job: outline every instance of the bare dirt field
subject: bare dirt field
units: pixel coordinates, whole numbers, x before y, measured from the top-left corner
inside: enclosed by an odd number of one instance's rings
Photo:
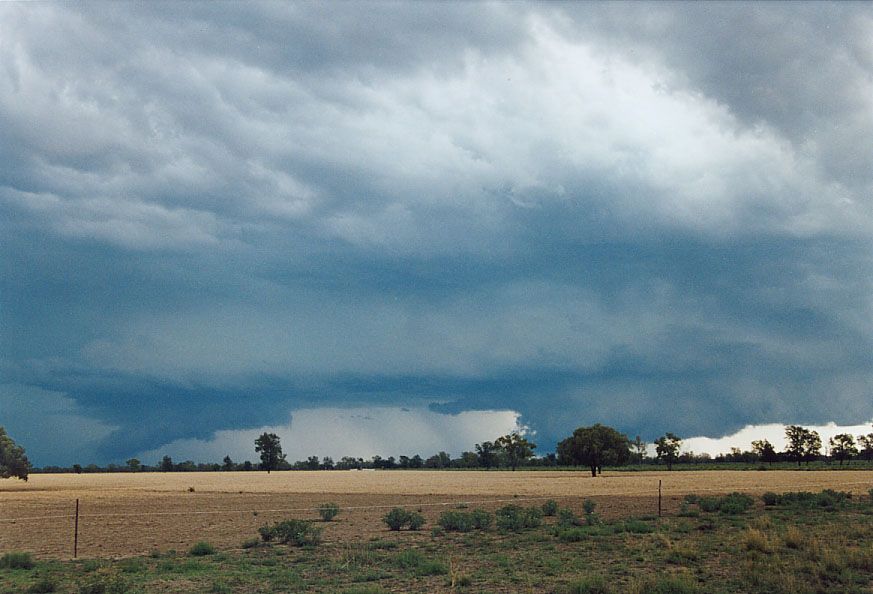
[[[66,558],[72,556],[75,501],[80,499],[79,557],[111,557],[144,554],[156,549],[184,551],[196,541],[205,540],[222,549],[238,548],[244,540],[256,537],[259,525],[290,517],[318,519],[314,507],[332,501],[344,508],[333,522],[323,524],[325,541],[361,540],[388,534],[380,517],[394,505],[421,510],[431,524],[445,510],[463,503],[492,510],[512,502],[530,506],[551,498],[579,513],[585,498],[594,499],[605,518],[657,513],[658,481],[662,482],[664,513],[675,514],[685,493],[712,494],[740,491],[752,494],[832,488],[861,494],[873,487],[873,471],[778,471],[609,472],[595,479],[582,472],[554,471],[373,471],[173,473],[32,475],[29,482],[0,480],[0,552],[25,549],[41,557]],[[411,540],[429,537],[426,531],[406,536]]]

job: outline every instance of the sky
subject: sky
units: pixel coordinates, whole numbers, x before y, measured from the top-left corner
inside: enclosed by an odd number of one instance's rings
[[[545,454],[577,427],[602,422],[649,441],[668,430],[685,437],[729,437],[745,427],[787,423],[856,426],[873,419],[873,151],[873,9],[868,3],[221,3],[83,3],[2,3],[0,16],[0,422],[37,465],[120,462],[132,456],[210,457],[270,427],[283,433],[287,451],[326,456],[341,445],[351,455],[459,452],[511,430],[527,431]]]

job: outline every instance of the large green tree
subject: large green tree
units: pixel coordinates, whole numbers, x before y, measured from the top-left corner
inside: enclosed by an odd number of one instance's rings
[[[513,471],[515,471],[520,462],[522,462],[533,456],[533,450],[537,447],[536,444],[529,441],[517,432],[513,432],[509,434],[498,438],[495,443],[504,453]]]
[[[605,465],[623,465],[630,459],[630,443],[628,437],[613,428],[598,423],[592,426],[577,428],[571,436],[558,443],[557,448],[559,463],[586,466],[590,468],[593,477],[597,477],[597,472]]]
[[[785,433],[787,441],[786,453],[791,458],[797,461],[798,467],[803,459],[808,462],[814,459],[820,454],[821,446],[821,440],[819,434],[815,431],[810,430],[801,426],[794,425],[790,425],[786,427]]]
[[[261,469],[269,472],[277,468],[280,462],[285,461],[285,456],[282,452],[279,437],[273,433],[264,433],[255,440],[255,451],[260,454],[261,464]]]
[[[668,470],[672,470],[673,463],[678,459],[679,451],[681,447],[681,438],[668,431],[665,435],[655,440],[656,452],[657,458],[666,462],[668,466]]]
[[[855,444],[855,441],[852,435],[845,433],[835,435],[829,439],[829,445],[832,456],[840,462],[841,467],[843,462],[858,454],[858,450]]]
[[[478,458],[478,465],[487,469],[498,464],[498,455],[499,449],[492,441],[485,441],[480,444],[475,444],[475,447]]]
[[[15,477],[27,482],[30,468],[30,464],[26,455],[24,448],[16,444],[7,434],[4,428],[0,425],[0,478],[10,478]]]

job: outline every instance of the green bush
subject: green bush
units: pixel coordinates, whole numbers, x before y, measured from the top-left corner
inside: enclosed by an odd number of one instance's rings
[[[448,573],[448,568],[440,562],[428,559],[419,551],[415,549],[409,549],[401,552],[395,557],[395,564],[399,567],[409,571],[416,576],[444,575]]]
[[[699,501],[700,497],[696,494],[690,493],[691,494],[686,494],[683,499],[684,502],[690,504],[697,504]]]
[[[34,561],[30,552],[17,552],[13,551],[5,554],[0,559],[0,569],[21,569],[28,570],[34,568]]]
[[[765,506],[776,506],[779,502],[779,495],[773,492],[768,491],[764,493],[761,497],[763,502]]]
[[[754,499],[750,496],[742,493],[734,492],[719,499],[719,510],[721,514],[735,515],[743,513],[752,507],[754,503]]]
[[[200,541],[193,545],[189,552],[189,556],[202,556],[211,555],[216,552],[214,547],[209,543],[204,541]]]
[[[536,507],[530,507],[526,508],[516,505],[509,505],[496,510],[496,522],[497,526],[500,530],[517,531],[538,527],[541,523],[542,519],[542,511]]]
[[[472,512],[447,511],[442,514],[438,520],[438,524],[446,531],[468,532],[475,529],[486,530],[490,527],[492,520],[491,514],[481,509],[477,509]]]
[[[684,575],[675,575],[673,576],[668,576],[650,577],[637,584],[636,590],[648,594],[694,594],[699,592],[696,582],[690,576]]]
[[[402,508],[397,507],[389,511],[383,518],[383,522],[393,531],[400,531],[405,525],[411,530],[418,530],[425,524],[425,518],[420,514],[416,512],[411,512]]]
[[[620,527],[622,532],[640,534],[652,533],[656,530],[653,526],[639,519],[628,519]]]
[[[739,514],[744,512],[751,508],[754,503],[754,499],[745,493],[734,492],[721,497],[716,496],[699,498],[698,503],[701,510],[705,512],[714,512],[719,511],[724,514],[733,515]]]
[[[610,594],[615,591],[609,587],[605,579],[601,576],[589,576],[570,584],[565,591],[568,594]]]
[[[596,502],[590,499],[585,499],[583,502],[583,509],[586,515],[593,514],[596,507]]]
[[[561,508],[558,512],[558,525],[562,527],[570,527],[579,525],[579,521],[578,519],[572,510],[565,508]]]
[[[111,576],[101,575],[79,585],[78,594],[126,594],[131,591],[131,587],[129,583],[119,576]]]
[[[550,499],[542,504],[542,511],[544,515],[551,517],[556,515],[558,511],[558,505],[556,501]]]
[[[261,526],[258,530],[262,540],[265,542],[270,542],[274,539],[275,535],[272,527],[265,525],[266,526]]]
[[[283,544],[292,544],[296,546],[316,545],[320,540],[321,530],[313,526],[311,522],[306,520],[290,519],[276,523],[272,528],[272,531],[276,540]]]
[[[42,578],[33,583],[26,591],[30,594],[42,594],[57,592],[58,585],[56,581],[49,577],[42,577]]]
[[[242,543],[242,548],[245,549],[249,549],[258,547],[260,541],[256,538],[252,538],[247,540]]]
[[[334,503],[325,503],[318,507],[318,512],[323,522],[328,522],[330,521],[339,513],[340,509],[338,505]]]

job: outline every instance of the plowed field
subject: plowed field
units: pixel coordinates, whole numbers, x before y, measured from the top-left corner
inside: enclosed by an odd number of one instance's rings
[[[657,513],[658,481],[662,481],[664,513],[675,513],[685,493],[714,494],[736,491],[751,493],[833,489],[864,493],[873,487],[873,471],[830,472],[782,471],[706,471],[607,473],[595,479],[582,472],[552,471],[484,472],[436,471],[337,471],[329,472],[150,473],[128,474],[32,475],[29,482],[0,480],[0,552],[25,549],[41,557],[68,557],[72,556],[75,501],[80,500],[79,557],[109,557],[143,554],[155,549],[183,551],[201,539],[223,549],[239,547],[243,541],[256,536],[259,525],[289,517],[318,519],[313,507],[332,501],[344,508],[333,522],[322,524],[326,542],[361,540],[387,533],[381,516],[394,505],[420,510],[433,523],[442,511],[462,504],[491,510],[511,502],[533,506],[550,497],[580,514],[584,497],[596,500],[600,514],[610,517]],[[410,538],[430,538],[426,530]]]

